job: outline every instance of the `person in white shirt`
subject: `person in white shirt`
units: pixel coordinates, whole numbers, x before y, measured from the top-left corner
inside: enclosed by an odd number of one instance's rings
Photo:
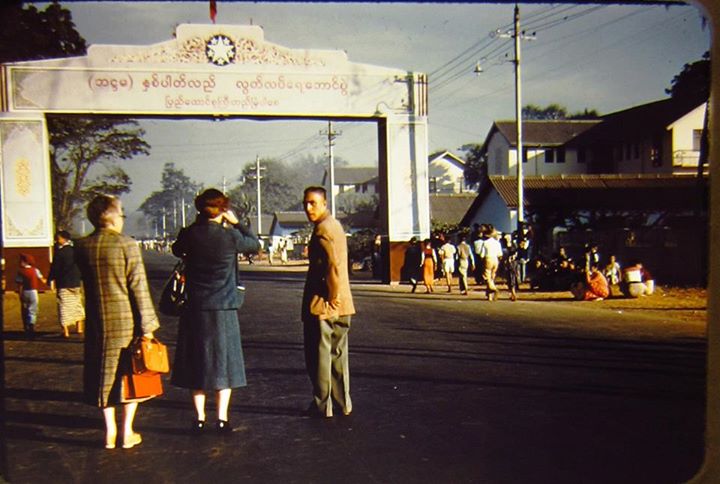
[[[498,290],[495,284],[495,279],[500,260],[502,256],[502,247],[498,239],[498,233],[491,226],[487,231],[487,238],[481,246],[479,255],[483,262],[484,266],[484,276],[487,286],[486,294],[489,300],[496,300]]]
[[[455,246],[448,240],[440,248],[440,254],[442,262],[442,266],[443,274],[446,280],[448,289],[447,292],[451,292],[452,279],[455,269],[455,257],[457,250]]]

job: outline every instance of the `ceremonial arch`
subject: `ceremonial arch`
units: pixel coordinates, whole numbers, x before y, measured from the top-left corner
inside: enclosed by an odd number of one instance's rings
[[[413,236],[426,237],[430,231],[427,162],[427,76],[418,73],[351,62],[344,51],[294,49],[267,42],[259,26],[179,24],[173,39],[148,46],[92,45],[84,57],[22,62],[2,66],[2,112],[0,116],[0,148],[2,187],[2,242],[7,254],[28,249],[47,262],[53,231],[48,140],[45,113],[113,114],[134,116],[227,117],[258,119],[319,119],[372,122],[377,124],[381,226],[388,243],[388,280],[399,281],[403,243]]]

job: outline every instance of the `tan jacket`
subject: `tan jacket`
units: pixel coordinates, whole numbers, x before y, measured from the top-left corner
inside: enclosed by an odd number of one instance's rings
[[[350,289],[348,265],[347,242],[344,231],[340,223],[328,212],[324,218],[315,225],[308,247],[309,267],[304,290],[302,310],[302,317],[305,322],[314,316],[323,319],[356,314]]]

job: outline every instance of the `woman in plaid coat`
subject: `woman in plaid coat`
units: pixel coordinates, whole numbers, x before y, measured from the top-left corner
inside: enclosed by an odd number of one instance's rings
[[[144,265],[139,248],[135,240],[121,234],[125,222],[120,199],[101,194],[89,203],[87,210],[88,217],[95,228],[95,232],[76,242],[76,258],[82,274],[85,291],[86,329],[84,360],[84,394],[86,402],[102,409],[106,426],[106,437],[105,448],[115,448],[117,433],[117,425],[115,419],[115,406],[121,403],[123,407],[122,448],[130,448],[142,442],[141,436],[133,431],[133,421],[139,400],[123,400],[121,386],[125,368],[121,363],[121,350],[129,345],[133,337],[142,334],[150,338],[159,325],[150,295]]]

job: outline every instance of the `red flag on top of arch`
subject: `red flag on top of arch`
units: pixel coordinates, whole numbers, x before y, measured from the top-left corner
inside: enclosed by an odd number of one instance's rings
[[[216,20],[217,10],[216,0],[210,0],[209,5],[209,11],[210,19],[211,19],[214,24]]]

